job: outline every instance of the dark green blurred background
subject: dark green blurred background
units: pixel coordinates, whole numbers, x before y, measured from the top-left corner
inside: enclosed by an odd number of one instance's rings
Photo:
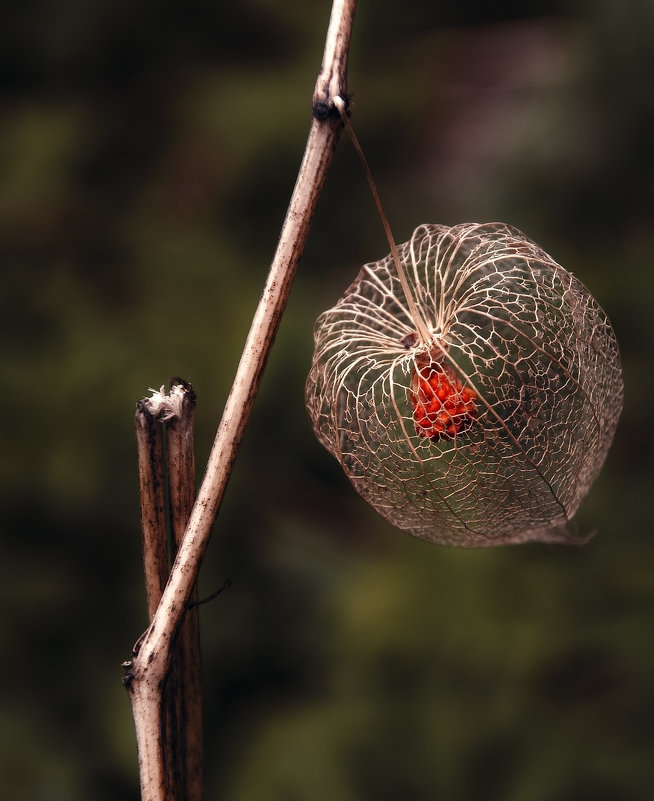
[[[232,578],[233,588],[202,610],[206,710],[207,798],[229,801],[423,801],[647,801],[654,793],[654,540],[651,535],[652,412],[654,157],[654,3],[625,0],[487,3],[404,0],[359,3],[349,72],[357,129],[373,166],[397,239],[406,240],[417,223],[502,220],[520,227],[588,285],[613,320],[623,352],[626,388],[625,411],[605,469],[580,516],[580,527],[598,534],[584,549],[535,545],[479,552],[438,548],[394,531],[365,506],[312,435],[302,401],[314,319],[351,281],[361,263],[384,256],[388,249],[350,143],[341,141],[201,577],[201,595]],[[13,801],[108,801],[138,798],[135,743],[120,665],[145,625],[133,419],[135,401],[176,374],[192,381],[197,392],[197,461],[202,469],[272,254],[308,132],[312,89],[321,56],[330,3],[301,0],[42,2],[27,0],[4,11],[0,39],[0,237],[2,244],[2,513],[0,795]]]

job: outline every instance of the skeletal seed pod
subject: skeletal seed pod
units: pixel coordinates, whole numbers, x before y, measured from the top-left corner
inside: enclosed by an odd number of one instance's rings
[[[354,488],[385,518],[400,529],[441,544],[474,547],[530,541],[578,542],[570,522],[605,461],[622,407],[623,387],[618,347],[611,324],[588,290],[525,235],[508,225],[496,224],[421,225],[399,250],[401,276],[391,256],[365,266],[335,307],[320,315],[314,329],[315,351],[306,389],[308,411],[318,440],[338,459]]]

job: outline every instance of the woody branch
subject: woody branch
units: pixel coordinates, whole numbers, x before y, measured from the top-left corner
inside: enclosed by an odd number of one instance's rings
[[[163,749],[162,693],[170,665],[173,641],[186,612],[213,526],[260,383],[263,371],[281,319],[315,210],[342,126],[332,101],[333,96],[347,97],[346,71],[355,0],[334,0],[326,38],[323,60],[313,95],[313,117],[303,159],[262,296],[254,316],[232,387],[219,425],[203,479],[167,583],[148,629],[139,641],[132,658],[126,665],[125,683],[128,688],[136,730],[143,801],[166,801],[174,796],[166,771]]]

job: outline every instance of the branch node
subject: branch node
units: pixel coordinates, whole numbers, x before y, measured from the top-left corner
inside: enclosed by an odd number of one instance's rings
[[[313,118],[320,122],[330,119],[336,119],[340,118],[341,114],[339,110],[337,100],[343,106],[345,114],[349,117],[351,114],[351,109],[350,100],[353,95],[347,94],[337,95],[327,100],[318,99],[313,101],[312,114]]]

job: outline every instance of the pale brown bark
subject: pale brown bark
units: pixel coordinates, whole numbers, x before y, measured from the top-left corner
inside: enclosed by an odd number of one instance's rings
[[[163,694],[171,662],[174,641],[189,607],[201,563],[259,385],[264,368],[282,316],[308,232],[342,126],[333,102],[335,96],[347,97],[346,71],[355,0],[334,0],[325,46],[323,61],[313,96],[313,117],[304,156],[266,283],[247,338],[232,388],[219,425],[203,481],[179,546],[170,576],[148,629],[139,641],[132,658],[125,666],[124,682],[128,689],[135,723],[143,801],[169,801],[183,797],[171,783],[170,772],[166,765],[166,733]]]

